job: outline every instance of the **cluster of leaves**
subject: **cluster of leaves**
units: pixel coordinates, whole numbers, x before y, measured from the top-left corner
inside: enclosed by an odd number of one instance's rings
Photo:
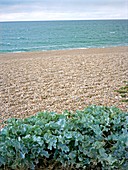
[[[122,99],[121,101],[124,102],[128,102],[128,82],[126,82],[126,85],[122,87],[121,87],[117,90],[115,91],[119,93]]]
[[[76,111],[75,113],[71,113],[67,111],[61,114],[59,114],[52,112],[43,112],[39,113],[34,116],[28,118],[22,119],[8,119],[7,126],[2,129],[0,133],[0,168],[21,169],[29,169],[33,170],[38,168],[41,169],[60,169],[55,167],[62,167],[62,169],[101,169],[105,170],[118,169],[123,170],[127,169],[128,165],[128,113],[121,112],[118,108],[111,107],[97,106],[90,106],[81,111]]]

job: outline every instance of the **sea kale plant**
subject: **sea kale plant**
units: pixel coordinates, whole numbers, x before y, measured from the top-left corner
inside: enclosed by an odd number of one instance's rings
[[[39,169],[72,169],[85,169],[119,170],[126,170],[128,166],[128,113],[120,111],[120,110],[114,107],[94,106],[90,106],[81,111],[76,111],[75,113],[66,111],[62,114],[58,114],[53,112],[42,112],[38,113],[34,116],[23,119],[16,119],[12,118],[7,121],[7,125],[1,130],[0,135],[0,169],[12,169],[17,170],[32,169],[30,170]]]

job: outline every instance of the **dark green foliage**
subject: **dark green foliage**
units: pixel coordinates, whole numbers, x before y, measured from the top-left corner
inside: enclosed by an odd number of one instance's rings
[[[119,93],[128,93],[128,84],[125,85],[127,86],[122,87],[118,90],[116,91]]]
[[[128,165],[128,113],[121,112],[119,109],[112,107],[95,106],[91,106],[86,108],[82,111],[76,111],[76,113],[71,113],[66,110],[63,114],[59,114],[52,112],[43,112],[31,117],[24,119],[8,119],[7,126],[2,129],[0,133],[0,165],[1,169],[8,168],[15,169],[31,169],[31,170],[39,168],[40,169],[48,169],[49,166],[51,170],[52,169],[59,169],[61,166],[61,169],[96,169],[111,170],[115,169],[119,170],[123,170],[127,169]]]
[[[121,102],[128,102],[128,83],[127,81],[125,86],[120,88],[117,90],[115,91],[118,92],[123,99],[122,98]]]
[[[123,99],[125,100],[120,100],[123,102],[128,102],[128,99]]]

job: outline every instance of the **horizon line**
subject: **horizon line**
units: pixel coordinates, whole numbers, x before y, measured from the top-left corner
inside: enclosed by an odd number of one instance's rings
[[[0,21],[1,22],[45,22],[58,21],[95,21],[100,20],[98,21],[107,20],[128,20],[128,18],[119,18],[121,19],[114,18],[116,19],[112,18],[114,19],[110,18],[112,19],[68,19],[70,20],[66,19],[64,19],[60,20],[62,19],[58,20],[19,20],[5,21]]]

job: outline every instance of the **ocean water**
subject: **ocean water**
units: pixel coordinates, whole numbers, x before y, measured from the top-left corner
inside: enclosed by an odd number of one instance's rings
[[[5,52],[19,52],[36,51],[59,50],[67,49],[88,48],[99,48],[117,46],[128,46],[128,20],[91,20],[85,21],[45,21],[23,22],[0,22],[0,53]]]

